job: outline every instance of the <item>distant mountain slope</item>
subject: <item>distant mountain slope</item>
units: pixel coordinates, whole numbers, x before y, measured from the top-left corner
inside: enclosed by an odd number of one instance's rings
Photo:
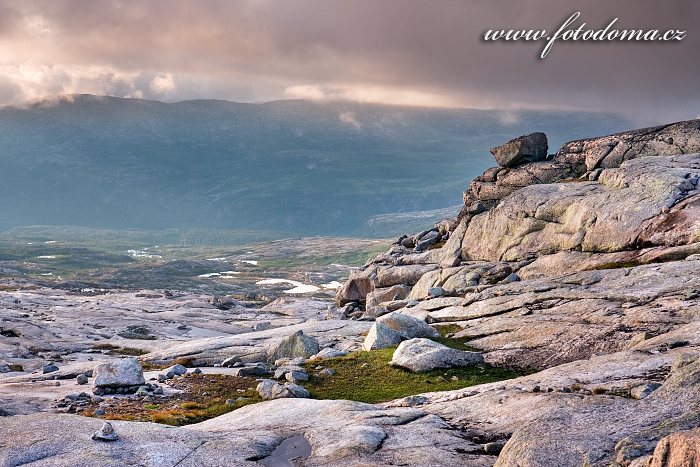
[[[189,101],[169,104],[153,101],[74,95],[72,99],[21,108],[0,108],[0,197],[3,202],[0,228],[37,224],[75,225],[92,227],[160,229],[165,228],[259,229],[302,235],[360,235],[367,220],[374,215],[439,209],[460,203],[466,183],[494,163],[487,149],[520,134],[538,130],[550,135],[550,152],[570,138],[611,133],[630,125],[614,115],[573,112],[524,111],[514,115],[498,111],[430,109],[349,103],[318,103],[296,100],[246,104],[218,101]]]

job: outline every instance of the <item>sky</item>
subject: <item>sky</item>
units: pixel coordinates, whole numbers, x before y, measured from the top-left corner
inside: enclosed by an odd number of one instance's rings
[[[509,0],[275,0],[182,0],[154,1],[86,0],[0,0],[0,105],[16,104],[68,94],[83,93],[174,101],[202,98],[254,102],[293,98],[347,100],[407,105],[512,109],[531,108],[578,109],[616,112],[641,122],[656,123],[693,118],[700,114],[700,59],[700,2],[696,0]],[[556,42],[546,59],[539,58],[544,42],[484,42],[483,33],[490,29],[545,29],[553,32],[575,11],[581,11],[580,23],[599,30],[617,16],[619,29],[675,29],[688,31],[684,41],[645,43],[607,42]]]

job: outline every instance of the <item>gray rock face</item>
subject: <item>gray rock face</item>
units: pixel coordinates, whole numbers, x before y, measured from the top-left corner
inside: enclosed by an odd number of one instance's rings
[[[402,313],[393,312],[377,318],[377,323],[381,324],[389,328],[398,334],[404,339],[438,337],[439,333],[424,321]]]
[[[448,368],[477,365],[484,362],[483,357],[477,353],[453,349],[428,339],[421,338],[417,338],[402,342],[395,351],[392,357],[390,364],[414,372],[422,372],[429,371],[436,368]]]
[[[502,167],[514,167],[523,163],[540,161],[546,159],[548,147],[547,138],[545,134],[540,132],[530,134],[518,137],[500,146],[491,149],[491,152]]]
[[[306,335],[300,330],[276,343],[271,345],[268,349],[268,361],[273,362],[279,359],[292,359],[298,357],[308,358],[319,352],[320,348],[317,340],[312,337]]]
[[[375,322],[370,329],[362,345],[362,349],[366,351],[381,349],[395,346],[401,342],[403,338],[400,334],[382,323]]]
[[[462,245],[463,259],[493,261],[519,261],[532,257],[573,250],[586,252],[607,253],[636,249],[640,246],[677,246],[696,242],[694,223],[700,210],[700,196],[696,192],[700,169],[700,154],[659,157],[648,157],[626,161],[620,168],[603,170],[597,182],[586,182],[533,185],[514,192],[489,211],[474,217],[469,224]]]
[[[109,363],[100,364],[95,367],[94,374],[94,386],[97,388],[117,388],[143,385],[145,382],[141,365],[137,359],[133,358],[125,358]]]

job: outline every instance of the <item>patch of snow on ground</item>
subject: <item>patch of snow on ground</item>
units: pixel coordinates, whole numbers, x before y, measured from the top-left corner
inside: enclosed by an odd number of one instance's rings
[[[241,260],[241,262],[245,263],[255,266],[259,265],[257,260]]]
[[[285,279],[265,279],[260,281],[256,282],[256,285],[274,285],[278,284],[287,283],[294,286],[292,289],[285,290],[284,293],[291,294],[313,293],[319,290],[319,287],[312,285],[308,284],[304,284],[296,281]]]
[[[54,259],[57,257],[54,255],[40,255],[42,256],[37,256],[37,259]]]
[[[337,289],[341,287],[343,285],[339,282],[335,280],[320,286],[326,289]]]

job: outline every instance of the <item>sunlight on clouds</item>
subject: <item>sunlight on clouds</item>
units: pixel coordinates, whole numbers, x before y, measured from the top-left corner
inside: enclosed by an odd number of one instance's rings
[[[150,83],[149,88],[154,92],[160,94],[166,94],[176,89],[175,81],[171,73],[158,73],[153,79]]]
[[[338,85],[324,86],[316,84],[309,85],[297,85],[286,87],[285,92],[286,97],[316,100],[347,100],[368,103],[378,103],[413,106],[446,107],[458,107],[459,103],[447,96],[415,90],[371,85]]]

